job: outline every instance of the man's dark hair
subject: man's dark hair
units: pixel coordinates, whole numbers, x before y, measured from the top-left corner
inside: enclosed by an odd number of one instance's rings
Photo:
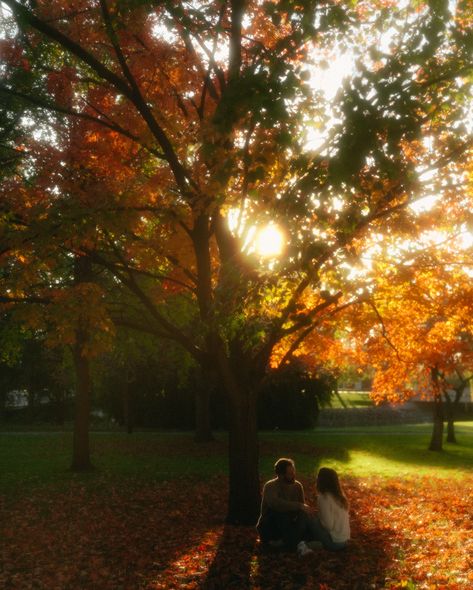
[[[276,461],[276,462],[274,466],[275,472],[278,476],[281,475],[285,474],[286,470],[288,466],[294,466],[294,462],[292,459],[286,458],[281,458]]]

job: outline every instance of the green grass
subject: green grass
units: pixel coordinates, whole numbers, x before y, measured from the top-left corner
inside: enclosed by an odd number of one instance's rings
[[[338,395],[332,395],[329,402],[323,406],[329,408],[363,408],[373,406],[373,402],[369,396],[369,392],[363,392],[351,390],[339,390]]]
[[[218,432],[216,442],[203,445],[194,444],[191,433],[139,432],[129,435],[123,433],[95,432],[91,434],[92,457],[96,468],[92,473],[72,474],[69,469],[72,443],[71,432],[12,433],[0,432],[0,493],[9,493],[54,483],[56,487],[67,486],[71,479],[92,486],[101,485],[110,480],[135,480],[157,481],[186,476],[199,476],[205,478],[218,474],[225,474],[227,470],[227,436]],[[442,454],[427,451],[431,428],[430,424],[318,430],[298,432],[262,432],[260,453],[261,475],[264,480],[271,475],[275,459],[280,456],[292,456],[296,461],[298,472],[311,477],[320,465],[331,466],[342,474],[363,477],[379,476],[396,477],[432,474],[441,477],[462,477],[473,469],[473,422],[464,422],[457,425],[458,445],[446,444]]]
[[[281,453],[286,448],[291,448],[295,459],[303,472],[313,473],[321,464],[332,467],[341,473],[361,477],[366,477],[379,475],[387,477],[422,475],[434,475],[446,477],[456,476],[461,477],[473,470],[473,422],[457,423],[456,429],[458,444],[444,444],[444,451],[440,453],[428,451],[432,426],[429,424],[335,429],[319,430],[307,435],[304,443],[304,432],[295,435],[285,433],[266,435]],[[311,444],[314,448],[311,454],[310,450]]]

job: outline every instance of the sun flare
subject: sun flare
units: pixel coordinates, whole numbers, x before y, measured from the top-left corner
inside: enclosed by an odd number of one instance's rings
[[[275,224],[269,224],[258,231],[255,240],[255,250],[260,256],[267,257],[273,257],[278,256],[282,253],[284,246],[284,237],[282,232]]]

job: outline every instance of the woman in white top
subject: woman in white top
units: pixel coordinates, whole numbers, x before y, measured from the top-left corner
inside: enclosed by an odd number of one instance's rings
[[[346,547],[347,542],[350,538],[349,507],[347,499],[341,487],[336,471],[332,469],[323,467],[319,470],[316,485],[318,493],[317,501],[318,507],[318,518],[311,520],[311,533],[315,540],[313,543],[309,542],[303,546],[298,546],[298,552],[303,556],[312,549],[321,544],[327,550],[337,551]]]

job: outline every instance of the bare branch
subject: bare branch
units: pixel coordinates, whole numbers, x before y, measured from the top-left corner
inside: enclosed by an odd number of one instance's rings
[[[387,330],[383,319],[373,299],[368,299],[368,303],[375,313],[381,326],[382,335],[388,344],[394,351],[399,362],[402,362],[402,360],[398,350],[389,338]]]
[[[29,296],[20,297],[0,296],[0,303],[19,303],[42,304],[51,304],[51,299],[43,297]]]

